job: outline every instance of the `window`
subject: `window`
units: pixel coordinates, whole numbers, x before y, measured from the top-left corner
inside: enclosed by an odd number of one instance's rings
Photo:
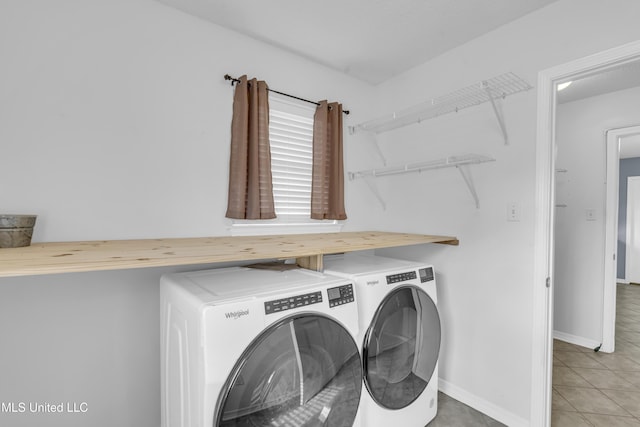
[[[312,168],[312,162],[313,112],[305,108],[296,114],[280,102],[270,102],[270,122],[269,131],[271,150],[272,179],[276,214],[283,222],[296,222],[305,221],[310,215]]]
[[[333,220],[314,220],[310,218],[311,195],[313,119],[315,108],[312,104],[294,100],[271,92],[269,96],[270,118],[270,133],[272,176],[275,209],[277,218],[272,220],[232,220],[231,235],[285,234],[323,232],[338,232],[341,228],[341,222]]]

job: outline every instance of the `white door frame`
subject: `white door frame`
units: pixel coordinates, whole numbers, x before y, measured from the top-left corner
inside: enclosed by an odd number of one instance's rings
[[[536,157],[535,231],[534,249],[534,271],[532,347],[531,426],[550,427],[551,405],[551,380],[552,358],[553,296],[554,283],[553,276],[554,211],[555,187],[555,144],[556,84],[583,77],[640,57],[640,41],[631,43],[555,67],[540,72],[538,77]]]

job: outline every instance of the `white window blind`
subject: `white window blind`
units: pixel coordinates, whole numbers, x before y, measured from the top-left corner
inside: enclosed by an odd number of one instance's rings
[[[313,118],[290,113],[275,109],[278,103],[272,103],[270,110],[270,134],[272,177],[275,208],[277,217],[286,222],[307,222],[310,216],[312,168],[312,154]]]
[[[277,218],[272,220],[234,220],[231,229],[232,235],[283,234],[293,233],[338,232],[341,228],[341,222],[332,220],[314,220],[310,218],[311,199],[313,118],[316,106],[271,93],[269,97],[270,121],[269,133],[271,148],[272,176],[275,209]]]

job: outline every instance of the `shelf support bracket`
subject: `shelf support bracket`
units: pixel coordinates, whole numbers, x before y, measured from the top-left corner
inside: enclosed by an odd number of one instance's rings
[[[380,147],[377,136],[375,134],[373,135],[374,141],[374,145],[376,149],[376,151],[378,155],[382,161],[383,162],[383,166],[386,166],[387,164],[386,159]]]
[[[382,160],[383,166],[387,165],[386,159],[380,147],[380,145],[376,134],[372,132],[371,134],[372,134],[374,145],[376,152],[376,153],[380,158]],[[348,129],[350,135],[351,135],[355,134],[357,130],[357,126],[349,126]]]
[[[455,167],[460,171],[460,172],[475,202],[476,208],[479,208],[479,200],[473,181],[473,179],[467,165],[459,165]]]
[[[483,82],[483,86],[487,94],[492,107],[497,119],[501,132],[503,136],[505,145],[509,145],[508,135],[507,132],[503,115],[501,111],[496,103],[496,100],[493,95],[493,92],[486,82]]]
[[[296,263],[299,267],[316,271],[322,272],[324,267],[323,266],[323,257],[322,253],[317,255],[312,255],[312,256],[296,258]]]
[[[386,210],[386,204],[384,200],[380,194],[378,189],[376,185],[372,182],[371,177],[363,177],[364,182],[365,182],[371,191],[375,196],[380,204],[383,210]]]

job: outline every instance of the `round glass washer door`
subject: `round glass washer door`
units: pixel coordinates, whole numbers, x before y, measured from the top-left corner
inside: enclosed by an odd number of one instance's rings
[[[395,289],[388,294],[380,305],[366,334],[363,349],[364,377],[365,384],[371,396],[380,406],[390,409],[402,409],[417,399],[427,386],[437,365],[441,339],[441,325],[436,305],[426,292],[415,286],[403,286]]]
[[[214,427],[262,427],[267,426],[308,427],[315,426],[337,427],[352,426],[358,409],[362,387],[362,365],[358,348],[352,337],[342,325],[326,316],[315,314],[302,314],[283,319],[267,329],[251,343],[235,366],[223,388],[218,400],[214,417]]]

